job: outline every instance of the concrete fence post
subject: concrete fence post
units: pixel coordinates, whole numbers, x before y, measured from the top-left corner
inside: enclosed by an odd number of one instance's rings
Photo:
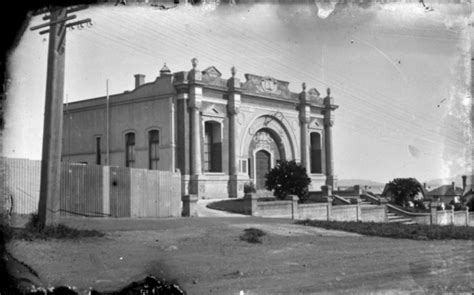
[[[292,219],[297,219],[298,213],[298,196],[294,195],[288,195],[286,198],[286,200],[288,200],[292,202]]]
[[[466,207],[465,215],[466,219],[465,221],[467,222],[465,222],[467,227],[468,226],[470,225],[470,220],[469,207]]]
[[[258,196],[254,193],[246,193],[244,196],[243,200],[244,202],[244,213],[252,216],[257,216],[258,206]]]
[[[327,199],[327,221],[331,221],[332,219],[332,206],[333,198],[330,196],[328,196]]]
[[[197,211],[197,207],[198,195],[192,194],[188,195],[186,195],[182,196],[183,207],[182,216],[189,217],[193,217],[198,216]]]
[[[431,215],[430,222],[431,220],[431,225],[437,225],[438,223],[437,212],[438,202],[436,201],[432,201],[430,204],[430,211]]]
[[[388,222],[388,209],[387,202],[388,204],[387,200],[383,199],[379,199],[379,205],[383,205],[384,207],[384,222]]]
[[[360,199],[356,199],[357,203],[356,204],[356,221],[361,221],[362,219],[361,203],[360,205],[361,200]]]
[[[454,225],[455,221],[455,215],[454,206],[452,206],[451,209],[451,225]]]

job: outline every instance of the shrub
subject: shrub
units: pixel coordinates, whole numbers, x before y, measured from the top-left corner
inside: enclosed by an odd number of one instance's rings
[[[393,201],[400,206],[407,207],[410,201],[414,201],[415,196],[422,191],[422,187],[420,183],[416,179],[412,178],[396,178],[388,183],[388,189],[392,196]]]
[[[413,203],[414,203],[414,207],[417,209],[424,210],[428,210],[429,208],[424,204],[423,200],[414,200]]]
[[[240,236],[240,239],[249,243],[261,243],[261,237],[265,235],[266,233],[263,231],[259,229],[253,228],[249,228],[244,230],[244,234]]]
[[[283,160],[266,175],[265,187],[269,190],[274,190],[274,194],[277,198],[282,199],[289,195],[297,195],[300,201],[303,202],[309,197],[308,191],[308,187],[312,180],[308,176],[305,168],[297,164],[294,160],[290,161],[285,161]]]
[[[469,209],[470,211],[474,211],[474,196],[471,196],[465,203],[466,206],[470,208]]]
[[[37,214],[32,214],[30,219],[26,225],[25,230],[18,230],[14,232],[13,237],[19,239],[29,240],[40,239],[48,239],[52,238],[59,239],[74,239],[88,237],[101,237],[105,235],[100,232],[93,230],[80,230],[72,228],[62,224],[44,226],[42,229],[40,226],[39,219]]]
[[[463,205],[465,204],[460,203],[456,203],[452,206],[454,206],[454,210],[457,211],[465,211],[467,207],[468,206]]]
[[[253,183],[254,182],[249,182],[244,184],[244,192],[245,194],[250,193],[255,193],[256,191],[256,189]]]

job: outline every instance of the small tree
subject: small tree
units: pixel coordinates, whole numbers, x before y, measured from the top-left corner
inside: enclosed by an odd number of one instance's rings
[[[266,175],[265,187],[269,190],[274,190],[274,194],[277,198],[282,199],[291,194],[293,195],[297,195],[300,201],[303,202],[308,198],[308,187],[312,180],[308,176],[305,168],[297,164],[294,160],[290,161],[285,161],[283,160]]]
[[[407,207],[409,201],[414,201],[415,196],[422,191],[421,185],[416,179],[412,178],[396,178],[388,183],[388,191],[392,196],[395,203],[403,207]]]

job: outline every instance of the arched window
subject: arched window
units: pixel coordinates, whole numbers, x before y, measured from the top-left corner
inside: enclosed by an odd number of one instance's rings
[[[125,162],[126,167],[134,167],[135,163],[135,133],[131,132],[125,134],[125,141],[126,145],[125,154],[125,158],[126,164]]]
[[[310,149],[311,169],[311,173],[322,173],[322,159],[321,140],[321,136],[320,134],[316,132],[312,132],[310,135]]]
[[[212,121],[205,122],[204,143],[204,157],[203,161],[204,167],[204,172],[222,172],[222,145],[221,126],[219,123]]]
[[[152,130],[148,132],[149,144],[149,169],[152,170],[158,170],[159,156],[159,131],[157,130]]]

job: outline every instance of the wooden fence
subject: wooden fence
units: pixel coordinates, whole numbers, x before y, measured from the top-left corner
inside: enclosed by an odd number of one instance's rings
[[[123,217],[160,217],[181,216],[181,177],[179,173],[164,171],[154,171],[143,169],[133,169],[121,167],[115,167],[66,163],[61,163],[60,211],[62,216],[100,216]],[[37,160],[2,158],[5,168],[4,209],[12,213],[23,214],[28,214],[37,212],[39,197],[41,162]]]

